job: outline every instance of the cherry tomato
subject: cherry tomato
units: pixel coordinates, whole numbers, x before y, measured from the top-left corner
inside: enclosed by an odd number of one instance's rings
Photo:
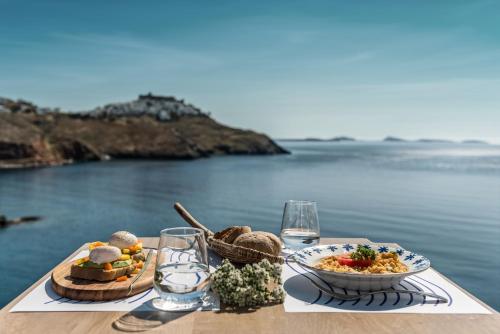
[[[351,267],[367,267],[371,265],[373,261],[369,259],[357,260],[350,258],[350,254],[345,254],[347,255],[342,255],[337,258],[337,260],[340,265],[345,265]]]

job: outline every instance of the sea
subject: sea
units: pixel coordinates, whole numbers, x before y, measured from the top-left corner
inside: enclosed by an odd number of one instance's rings
[[[181,202],[202,224],[215,231],[231,225],[250,225],[253,229],[279,233],[284,203],[288,199],[317,201],[322,237],[363,237],[375,242],[395,242],[405,248],[424,255],[431,260],[432,266],[494,308],[500,311],[500,145],[399,142],[305,142],[279,141],[292,154],[271,156],[225,156],[189,161],[133,161],[125,160],[85,163],[49,168],[0,171],[0,212],[9,217],[32,215],[44,216],[40,222],[0,229],[0,269],[2,280],[0,291],[0,307],[5,305],[85,242],[99,240],[104,241],[116,230],[127,230],[140,236],[158,236],[162,228],[187,225],[172,208],[175,202]]]

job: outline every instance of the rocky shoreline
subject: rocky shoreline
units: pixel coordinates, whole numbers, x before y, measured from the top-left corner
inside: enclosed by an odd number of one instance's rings
[[[283,154],[288,152],[265,135],[248,130],[235,129],[221,124],[199,109],[173,97],[166,97],[146,94],[131,102],[110,104],[88,111],[74,113],[62,112],[57,109],[42,108],[25,101],[0,98],[0,168],[19,168],[53,166],[78,162],[125,158],[130,159],[193,159],[217,155],[236,154],[240,155],[269,154]]]

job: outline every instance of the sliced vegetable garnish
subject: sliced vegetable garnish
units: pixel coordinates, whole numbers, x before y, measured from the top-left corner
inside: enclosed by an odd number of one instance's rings
[[[375,251],[366,246],[358,245],[357,250],[349,254],[345,254],[338,256],[337,260],[339,264],[351,267],[369,267],[376,258],[376,254]]]
[[[123,276],[121,276],[115,279],[117,280],[115,281],[120,282],[125,281],[129,278],[125,275]]]
[[[340,265],[343,265],[351,267],[367,267],[371,265],[373,260],[369,259],[354,260],[349,254],[345,254],[347,255],[337,257],[337,260]]]
[[[88,250],[91,250],[97,247],[104,246],[106,245],[106,243],[99,241],[94,242],[90,243],[88,248],[90,249]]]
[[[142,242],[138,242],[136,245],[129,247],[129,250],[132,252],[137,252],[141,250],[142,250]]]
[[[375,260],[376,256],[376,255],[375,251],[371,249],[366,246],[358,245],[358,246],[355,252],[351,253],[350,257],[355,260]]]
[[[105,263],[103,266],[104,270],[112,270],[113,268],[112,264],[110,263]]]
[[[81,258],[75,261],[75,264],[78,265],[79,265],[88,261],[89,261],[89,257],[83,257],[85,258]]]

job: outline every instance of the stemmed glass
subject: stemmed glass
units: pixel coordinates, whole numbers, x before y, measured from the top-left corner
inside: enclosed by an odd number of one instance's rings
[[[210,277],[206,243],[202,229],[187,227],[179,227],[177,228],[168,228],[161,231],[156,264],[154,281],[153,285],[160,297],[153,300],[153,305],[160,310],[177,311],[183,311],[195,309],[203,305],[203,300],[209,288]]]
[[[316,202],[310,201],[306,201],[289,200],[285,204],[282,221],[280,237],[283,242],[285,247],[285,251],[296,251],[308,247],[317,245],[319,243],[320,235],[320,231],[318,215]]]

